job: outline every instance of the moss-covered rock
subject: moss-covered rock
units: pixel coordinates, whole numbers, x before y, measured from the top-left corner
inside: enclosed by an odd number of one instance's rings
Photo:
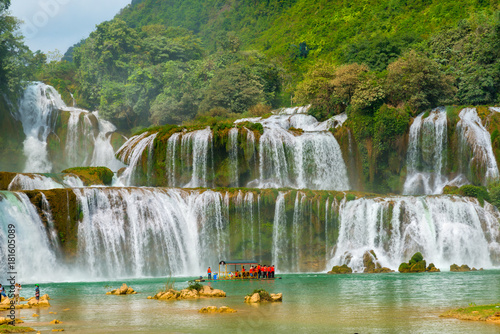
[[[111,185],[114,174],[109,168],[105,167],[76,167],[74,168],[70,168],[62,171],[62,173],[74,174],[80,178],[83,182],[85,186],[100,185]]]
[[[8,188],[13,179],[16,177],[17,173],[5,172],[0,172],[0,190],[8,190]]]
[[[341,266],[334,266],[331,271],[328,272],[328,274],[350,274],[354,271],[351,270],[353,269],[344,264]]]
[[[464,264],[460,266],[456,265],[457,264],[454,264],[450,265],[450,271],[453,272],[467,272],[471,271],[470,267],[468,265]]]
[[[432,263],[430,263],[428,267],[426,269],[427,272],[440,272],[440,269],[436,268],[434,264]]]
[[[416,252],[412,257],[409,262],[410,263],[402,263],[399,267],[398,271],[402,273],[414,273],[425,272],[426,270],[426,262],[423,258],[422,254],[420,252]]]
[[[366,273],[386,273],[395,272],[389,268],[381,266],[374,251],[370,249],[370,251],[365,252],[363,258],[363,264],[365,268],[363,272]]]

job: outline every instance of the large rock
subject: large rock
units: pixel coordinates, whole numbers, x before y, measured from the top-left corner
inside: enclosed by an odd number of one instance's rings
[[[328,272],[328,274],[351,274],[352,272],[352,268],[349,267],[345,264],[341,266],[334,266],[331,271]]]
[[[245,302],[247,303],[251,303],[268,302],[266,301],[273,302],[282,302],[282,293],[270,294],[266,291],[262,289],[258,289],[260,290],[255,290],[251,295],[247,295],[245,298]]]
[[[169,289],[168,291],[162,291],[153,296],[149,296],[148,299],[166,300],[187,299],[191,299],[203,297],[209,297],[213,298],[220,297],[226,297],[226,293],[219,289],[213,289],[212,287],[204,285],[199,290],[190,288],[192,289],[187,288],[180,291],[177,291],[173,289]]]
[[[274,294],[270,294],[271,300],[273,302],[282,302],[282,293],[278,293]]]
[[[389,268],[381,266],[374,251],[370,249],[370,251],[365,252],[363,258],[363,264],[365,268],[363,272],[366,273],[386,273],[395,272]]]
[[[414,273],[425,272],[426,270],[426,262],[423,258],[422,254],[420,252],[416,252],[412,257],[409,262],[410,263],[401,263],[398,270],[402,273]]]
[[[466,272],[471,271],[470,267],[468,265],[464,264],[463,265],[459,267],[458,265],[454,264],[453,263],[450,267],[450,271],[455,272]]]
[[[180,291],[180,299],[187,299],[198,298],[200,297],[200,293],[197,290],[193,289],[184,289]]]
[[[207,285],[204,285],[202,289],[199,292],[200,296],[209,297],[226,297],[226,293],[223,291],[219,289],[214,289],[211,287]]]
[[[46,295],[41,296],[38,302],[36,299],[36,297],[32,297],[28,299],[28,301],[27,305],[30,307],[35,307],[33,306],[40,307],[50,307],[50,303],[49,302],[50,298],[47,293]]]
[[[124,282],[121,287],[117,289],[115,289],[111,291],[106,293],[108,295],[124,295],[133,294],[137,294],[137,292],[133,290],[130,286],[129,288]]]
[[[257,303],[261,301],[260,294],[258,293],[254,293],[250,296],[246,296],[245,298],[245,302],[248,303]]]

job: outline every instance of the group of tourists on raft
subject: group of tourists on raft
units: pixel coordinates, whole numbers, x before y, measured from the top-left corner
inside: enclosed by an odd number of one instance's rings
[[[235,273],[231,272],[229,274],[230,278],[252,278],[256,279],[265,278],[275,278],[275,269],[274,265],[270,266],[262,265],[262,267],[260,264],[256,266],[251,266],[247,272],[243,265],[240,273],[237,269]],[[208,279],[212,279],[212,272],[210,266],[207,271]]]

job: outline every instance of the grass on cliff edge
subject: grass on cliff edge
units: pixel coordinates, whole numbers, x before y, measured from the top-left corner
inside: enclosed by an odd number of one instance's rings
[[[494,321],[500,323],[500,303],[496,304],[488,305],[478,305],[472,304],[471,306],[448,311],[440,315],[442,317],[454,318],[462,320],[488,321]]]
[[[22,333],[35,332],[35,330],[29,327],[16,326],[6,325],[1,325],[0,328],[0,333]]]

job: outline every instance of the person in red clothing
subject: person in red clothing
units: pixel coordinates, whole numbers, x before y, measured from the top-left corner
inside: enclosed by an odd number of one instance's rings
[[[270,267],[271,271],[271,278],[274,278],[275,276],[275,268],[273,264],[271,268]]]
[[[262,269],[262,276],[263,278],[267,278],[267,268],[265,264]]]
[[[210,267],[209,266],[207,271],[208,275],[208,279],[211,279],[211,276],[212,272]]]
[[[260,280],[261,276],[261,267],[259,263],[257,266],[257,278],[259,278]]]

